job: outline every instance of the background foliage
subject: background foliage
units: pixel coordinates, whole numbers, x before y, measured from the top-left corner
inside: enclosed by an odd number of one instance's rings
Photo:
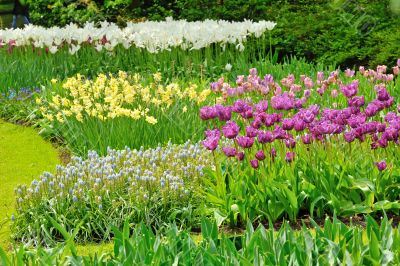
[[[99,21],[106,20],[116,22],[122,26],[127,22],[145,19],[156,20],[162,20],[169,15],[177,19],[186,19],[190,21],[209,19],[219,19],[240,21],[245,19],[260,20],[273,20],[279,23],[273,32],[273,48],[278,51],[280,58],[292,55],[327,64],[336,63],[343,67],[350,67],[356,65],[367,65],[371,67],[387,62],[393,62],[400,56],[400,14],[398,0],[374,0],[370,1],[334,0],[327,1],[317,0],[289,0],[283,1],[261,0],[190,0],[157,1],[129,0],[105,0],[101,1],[83,0],[79,1],[43,0],[28,0],[33,23],[45,26],[64,25],[71,22],[82,24],[86,21]]]

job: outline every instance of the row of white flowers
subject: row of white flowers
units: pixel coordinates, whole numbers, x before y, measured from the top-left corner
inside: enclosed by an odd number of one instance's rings
[[[87,43],[93,46],[99,51],[106,49],[110,51],[120,44],[127,49],[133,46],[146,49],[151,53],[155,53],[177,47],[183,49],[200,49],[208,46],[212,44],[219,44],[223,46],[228,43],[236,44],[237,49],[244,50],[244,43],[249,36],[260,37],[266,30],[271,30],[275,27],[276,23],[268,21],[253,22],[249,20],[241,22],[231,22],[220,20],[219,21],[209,20],[193,22],[189,22],[185,20],[173,20],[167,17],[166,21],[158,22],[149,21],[137,23],[128,23],[125,28],[119,28],[115,23],[102,22],[99,28],[92,23],[87,23],[82,27],[72,24],[66,26],[62,28],[58,27],[45,28],[39,26],[29,25],[22,29],[10,29],[0,30],[0,46],[21,46],[32,45],[39,48],[47,47],[51,53],[56,53],[61,45],[67,45],[71,54],[76,53],[81,47],[83,43]]]

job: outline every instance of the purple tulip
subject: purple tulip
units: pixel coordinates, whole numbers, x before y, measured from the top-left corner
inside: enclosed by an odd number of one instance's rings
[[[242,161],[244,158],[245,154],[242,152],[238,152],[236,156],[239,161]]]
[[[365,103],[365,101],[364,96],[355,96],[355,97],[348,99],[348,106],[357,107],[357,108],[362,107]]]
[[[216,118],[218,115],[218,113],[214,107],[209,106],[205,106],[200,109],[200,118],[203,120],[208,120]]]
[[[267,111],[268,107],[268,101],[264,100],[262,101],[261,101],[257,104],[256,105],[256,110],[258,113],[262,113],[266,111]]]
[[[284,140],[285,144],[287,148],[294,148],[296,145],[296,141],[292,138],[288,138]]]
[[[300,92],[302,88],[301,85],[293,84],[290,86],[290,92],[295,93]]]
[[[294,122],[293,119],[284,119],[282,122],[282,128],[285,130],[292,130],[294,126]]]
[[[397,119],[397,115],[393,112],[388,112],[385,116],[385,121],[389,123],[394,120]]]
[[[302,140],[304,144],[309,145],[307,144],[311,144],[312,138],[310,134],[306,134],[302,136]]]
[[[275,148],[273,147],[272,146],[270,153],[273,159],[274,158],[277,156],[277,152]]]
[[[221,105],[217,105],[214,107],[217,113],[218,117],[220,121],[227,121],[231,119],[232,112],[231,107],[225,107]]]
[[[250,126],[246,127],[246,136],[252,138],[256,137],[258,133],[258,130]]]
[[[296,109],[300,109],[303,108],[303,107],[307,100],[304,96],[303,98],[297,99],[295,99],[295,103],[294,106]]]
[[[348,131],[350,132],[345,132],[343,136],[344,136],[345,141],[349,143],[353,142],[356,136],[354,132],[352,131]]]
[[[389,97],[389,98],[388,100],[384,102],[384,106],[385,108],[389,108],[393,105],[394,101],[394,97]]]
[[[251,148],[254,142],[254,138],[249,137],[245,136],[239,136],[237,139],[237,141],[238,145],[244,148]]]
[[[367,106],[364,111],[365,113],[368,117],[372,117],[376,115],[379,111],[379,107],[373,102],[370,102]]]
[[[284,129],[279,126],[276,126],[273,132],[275,139],[285,139],[287,135],[287,133]]]
[[[350,127],[355,128],[365,123],[366,119],[366,116],[364,114],[361,114],[357,115],[352,115],[347,121],[350,126]]]
[[[382,137],[384,137],[389,141],[396,141],[399,137],[399,130],[391,126],[387,128],[386,128],[385,132],[382,135]]]
[[[254,77],[256,77],[258,75],[257,70],[256,68],[252,68],[249,70],[249,74]]]
[[[226,138],[231,139],[235,138],[239,133],[240,129],[240,128],[235,122],[230,120],[222,127],[222,132]]]
[[[258,129],[263,125],[263,121],[262,119],[258,114],[253,121],[251,123],[251,127],[256,128],[254,129]]]
[[[378,143],[374,142],[373,143],[372,142],[370,146],[372,150],[374,150],[378,148],[379,147]]]
[[[309,98],[311,95],[311,91],[309,89],[305,89],[307,90],[304,90],[304,92],[303,96],[307,98]]]
[[[274,123],[278,122],[279,119],[278,118],[275,114],[267,114],[262,118],[264,118],[264,122],[267,127],[269,127],[273,125],[274,125]]]
[[[301,119],[297,118],[295,119],[294,120],[294,128],[296,132],[300,132],[304,130],[307,126],[307,124]]]
[[[293,161],[295,157],[295,153],[293,152],[287,152],[285,157],[285,161],[289,163]]]
[[[384,132],[386,129],[386,124],[382,123],[378,123],[377,126],[377,131],[380,132]]]
[[[257,169],[259,167],[259,163],[257,159],[254,159],[250,161],[251,166],[255,169]]]
[[[261,161],[265,159],[265,154],[263,150],[259,150],[255,155],[256,159]]]
[[[253,112],[250,108],[250,110],[248,110],[244,112],[240,113],[240,114],[243,118],[248,119],[253,117]]]
[[[236,148],[230,147],[223,147],[222,149],[224,153],[227,157],[232,157],[236,156],[237,152]]]
[[[242,113],[252,109],[248,102],[247,102],[244,100],[240,99],[240,100],[235,101],[232,106],[232,111],[236,113]]]
[[[209,150],[213,151],[217,148],[219,140],[219,134],[218,136],[214,136],[208,137],[202,142],[205,148]]]
[[[389,100],[390,96],[385,87],[381,86],[377,86],[376,88],[377,94],[377,99],[380,101],[385,101]]]
[[[261,143],[270,143],[274,141],[274,136],[272,132],[270,131],[259,131],[258,134],[258,142]]]
[[[343,94],[348,98],[350,98],[356,95],[358,90],[358,80],[353,80],[352,83],[344,86],[340,86],[340,89]]]
[[[386,161],[382,160],[383,161],[377,162],[375,164],[379,171],[382,171],[386,169],[387,168],[387,164]]]
[[[289,110],[294,108],[295,106],[295,102],[293,98],[289,96],[290,95],[286,92],[283,93],[285,94],[280,95],[276,95],[271,98],[271,102],[272,108],[276,109],[277,110]]]
[[[315,115],[312,110],[310,110],[308,109],[301,113],[301,116],[302,118],[305,123],[310,123],[315,120]]]
[[[380,136],[382,137],[378,140],[378,143],[379,147],[384,148],[386,148],[388,145],[388,141],[384,136]]]
[[[220,133],[218,128],[214,128],[216,129],[207,129],[205,132],[206,138],[220,136]]]

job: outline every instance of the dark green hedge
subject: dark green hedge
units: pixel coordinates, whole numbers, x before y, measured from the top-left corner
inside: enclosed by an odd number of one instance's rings
[[[342,66],[367,65],[372,67],[378,64],[387,63],[393,63],[400,55],[400,0],[293,0],[289,1],[261,0],[175,0],[171,1],[159,0],[114,0],[93,1],[87,0],[76,1],[68,0],[28,0],[31,11],[31,17],[34,23],[47,26],[58,25],[64,25],[70,22],[82,23],[86,21],[99,21],[104,20],[113,21],[123,25],[126,21],[147,18],[151,20],[161,20],[168,16],[178,19],[184,18],[190,21],[207,19],[220,19],[240,21],[244,19],[261,20],[274,20],[279,24],[273,32],[273,47],[279,54],[280,59],[289,56],[304,57],[311,61],[316,61],[328,64],[336,63]]]

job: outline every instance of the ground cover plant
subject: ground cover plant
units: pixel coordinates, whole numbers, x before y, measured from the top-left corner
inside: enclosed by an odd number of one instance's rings
[[[211,159],[207,152],[198,144],[187,142],[182,145],[174,145],[170,143],[164,147],[159,145],[156,149],[122,150],[116,150],[108,149],[106,156],[102,157],[93,151],[89,152],[88,159],[84,160],[79,157],[73,157],[71,162],[64,167],[59,165],[54,175],[48,172],[43,173],[39,180],[33,180],[30,186],[21,185],[16,188],[17,204],[12,226],[13,238],[20,241],[37,245],[43,244],[48,246],[63,238],[55,229],[50,219],[55,219],[69,232],[73,231],[80,223],[79,231],[76,235],[75,242],[90,242],[110,240],[111,225],[121,227],[126,220],[133,224],[143,222],[156,228],[161,228],[165,223],[174,221],[182,226],[195,226],[199,224],[199,218],[207,212],[202,208],[203,202],[203,196],[200,190],[200,184],[204,174],[203,169],[210,164]]]

